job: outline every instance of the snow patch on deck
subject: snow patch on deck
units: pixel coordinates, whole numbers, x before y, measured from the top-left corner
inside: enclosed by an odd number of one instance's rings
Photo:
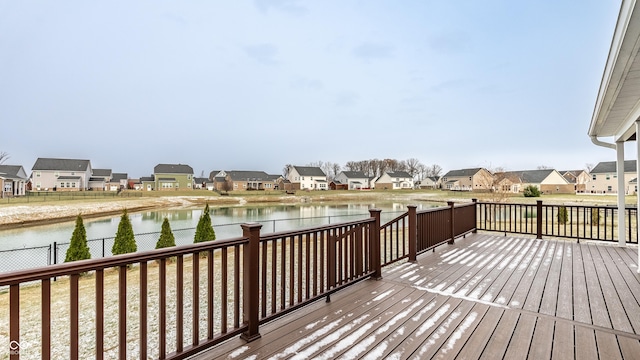
[[[228,355],[232,358],[235,358],[241,355],[249,349],[249,346],[242,346],[231,353]]]
[[[461,339],[463,334],[467,331],[473,322],[474,322],[478,315],[476,312],[472,312],[472,313],[468,315],[460,326],[455,331],[447,342],[442,350],[443,353],[447,353],[448,351],[452,350],[456,342]]]

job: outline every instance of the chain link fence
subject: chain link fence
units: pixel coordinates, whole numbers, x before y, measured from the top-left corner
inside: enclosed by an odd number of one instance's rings
[[[55,264],[64,263],[69,242],[55,242],[47,246],[13,249],[0,251],[0,272],[7,272],[40,267]],[[268,233],[329,224],[337,222],[350,220],[356,218],[365,218],[370,215],[366,214],[357,214],[299,218],[253,221],[263,225],[262,232]],[[115,237],[104,237],[106,238],[89,239],[87,242],[92,258],[99,258],[112,256],[111,250],[113,246]],[[223,239],[241,236],[242,232],[240,225],[246,222],[224,224],[213,224],[217,239]],[[154,250],[161,232],[154,232],[134,234],[138,251]],[[177,245],[184,245],[193,243],[196,227],[172,230]],[[386,212],[385,217],[391,217],[400,212]]]

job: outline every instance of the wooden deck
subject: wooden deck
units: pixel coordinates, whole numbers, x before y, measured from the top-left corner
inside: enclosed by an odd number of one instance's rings
[[[483,233],[471,235],[418,257],[417,263],[405,263],[383,269],[383,280],[367,280],[332,295],[330,303],[320,301],[261,327],[261,338],[251,343],[235,338],[198,355],[193,359],[306,359],[313,358],[336,359],[427,359],[431,358],[454,359],[640,359],[640,277],[637,273],[637,248],[621,248],[614,245],[594,245],[565,240],[536,240],[532,238]]]

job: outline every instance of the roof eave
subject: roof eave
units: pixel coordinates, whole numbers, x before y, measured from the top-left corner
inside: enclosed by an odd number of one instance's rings
[[[616,141],[627,141],[635,132],[635,122],[640,115],[640,107],[636,105],[635,109],[622,120],[616,120],[612,125],[609,117],[632,65],[636,58],[640,44],[640,11],[635,8],[636,0],[623,0],[619,14],[597,97],[588,133],[592,137],[614,137]]]

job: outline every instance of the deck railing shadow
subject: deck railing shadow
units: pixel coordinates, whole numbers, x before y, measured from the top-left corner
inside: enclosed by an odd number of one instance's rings
[[[318,300],[330,301],[332,294],[362,280],[381,278],[383,267],[398,261],[415,261],[418,255],[478,229],[493,231],[589,238],[599,234],[597,226],[610,226],[614,212],[608,207],[566,207],[562,211],[559,206],[478,203],[457,204],[451,202],[442,207],[419,211],[413,206],[408,207],[407,212],[381,225],[381,210],[371,209],[369,218],[290,231],[261,234],[261,224],[241,224],[244,235],[240,237],[104,258],[55,265],[0,275],[0,289],[9,287],[0,296],[8,299],[5,312],[0,318],[0,341],[11,344],[6,355],[0,348],[0,356],[48,358],[54,357],[83,358],[127,357],[181,359],[205,350],[232,337],[240,336],[249,342],[259,338],[261,325]],[[587,227],[580,219],[597,211],[600,221]],[[635,225],[637,213],[629,211],[629,223]],[[613,230],[601,231],[608,239]],[[535,207],[536,217],[527,216]],[[562,224],[555,222],[561,212]]]

